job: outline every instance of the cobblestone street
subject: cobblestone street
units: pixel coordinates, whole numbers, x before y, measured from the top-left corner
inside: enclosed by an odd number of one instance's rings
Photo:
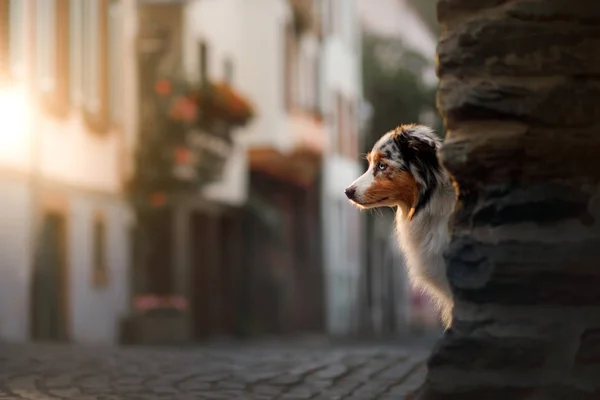
[[[426,371],[425,362],[429,349],[423,345],[407,346],[388,345],[340,346],[258,345],[182,348],[168,349],[94,347],[50,345],[0,345],[0,399],[99,399],[137,399],[141,400],[164,399],[238,399],[242,400],[293,399],[359,399],[368,400],[409,399],[422,382]]]

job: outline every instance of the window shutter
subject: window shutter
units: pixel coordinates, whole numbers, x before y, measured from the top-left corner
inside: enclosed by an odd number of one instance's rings
[[[80,0],[70,0],[70,33],[69,37],[70,49],[70,66],[71,78],[70,93],[71,103],[75,106],[81,106],[83,101],[83,42],[84,38],[83,27],[83,16],[84,2]]]
[[[43,95],[51,94],[55,87],[55,79],[56,67],[55,63],[56,45],[57,40],[56,33],[56,0],[38,0],[36,3],[36,71],[38,88]]]
[[[69,8],[68,0],[37,0],[34,4],[34,35],[35,39],[34,54],[34,73],[40,102],[46,111],[57,117],[64,117],[68,114],[69,98],[68,94],[69,90]],[[11,52],[11,57],[14,57],[13,69],[17,72],[19,71],[19,60],[23,62],[23,46],[18,43],[22,39],[23,28],[15,23],[14,48]],[[15,19],[24,13],[15,10]],[[21,0],[14,0],[19,3],[23,6]]]
[[[9,66],[8,59],[9,61],[9,6],[10,4],[8,0],[0,0],[0,81],[8,76]]]
[[[109,27],[109,0],[86,0],[82,6],[82,45],[81,50],[82,102],[84,118],[89,128],[95,132],[100,133],[106,132],[109,127],[109,39],[108,31]]]
[[[109,65],[109,105],[110,119],[113,124],[118,124],[121,122],[122,112],[124,106],[123,101],[123,45],[123,33],[122,8],[120,2],[115,1],[111,1],[109,8],[108,33],[109,37],[109,47],[108,51]]]
[[[100,30],[99,26],[100,22],[98,0],[86,0],[83,6],[83,35],[84,41],[82,49],[83,61],[82,59],[83,71],[83,99],[85,108],[89,113],[94,114],[98,113],[100,103],[98,91],[99,85],[99,76],[98,72],[99,56],[99,36]]]
[[[24,64],[24,54],[25,49],[24,45],[25,29],[25,15],[24,4],[22,0],[10,0],[10,2],[4,1],[5,5],[8,4],[8,13],[3,19],[7,24],[7,28],[4,32],[8,35],[8,42],[4,42],[7,46],[8,52],[3,54],[5,60],[7,60],[8,71],[13,79],[23,79],[25,71]]]
[[[70,12],[69,8],[70,4],[70,0],[56,0],[56,41],[55,66],[55,80],[56,84],[54,96],[54,100],[57,108],[56,110],[59,115],[63,116],[67,116],[70,103],[70,51],[69,40],[70,36],[69,31],[70,26],[69,22]]]

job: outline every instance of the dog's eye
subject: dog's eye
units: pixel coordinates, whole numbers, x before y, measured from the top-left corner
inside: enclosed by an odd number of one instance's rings
[[[387,167],[387,165],[381,162],[379,162],[377,166],[377,169],[380,171],[384,171]]]

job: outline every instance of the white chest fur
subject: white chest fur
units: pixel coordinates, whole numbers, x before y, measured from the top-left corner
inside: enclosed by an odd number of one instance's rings
[[[449,327],[452,317],[453,300],[447,277],[447,272],[444,253],[448,247],[450,241],[449,220],[456,202],[454,190],[449,183],[438,188],[427,206],[410,220],[398,210],[396,216],[396,228],[398,240],[405,257],[410,279],[414,285],[427,292],[433,299],[438,307],[444,324]]]

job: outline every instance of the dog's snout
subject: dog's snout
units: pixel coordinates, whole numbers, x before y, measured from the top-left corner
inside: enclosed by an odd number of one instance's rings
[[[353,187],[349,187],[345,189],[345,193],[348,198],[349,199],[353,199],[356,191],[357,190]]]

